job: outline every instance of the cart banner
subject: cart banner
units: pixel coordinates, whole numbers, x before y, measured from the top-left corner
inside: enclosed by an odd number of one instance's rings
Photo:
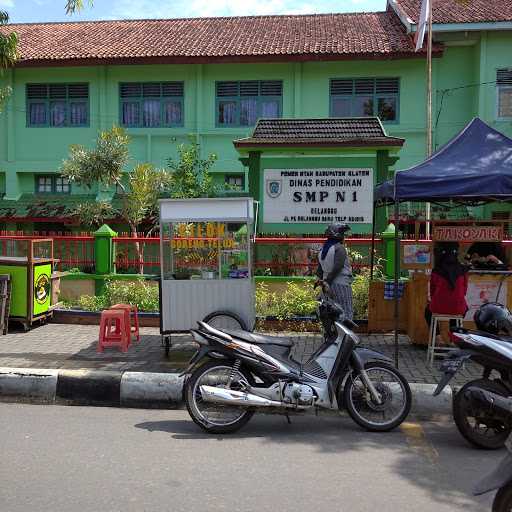
[[[501,242],[503,239],[503,225],[485,226],[435,225],[432,232],[432,238],[434,241],[459,242]]]
[[[498,302],[502,304],[507,304],[508,291],[507,282],[504,280],[500,281],[496,280],[471,280],[470,279],[466,296],[466,300],[469,308],[465,316],[465,320],[473,320],[474,315],[475,313],[481,305],[490,302]]]
[[[372,223],[373,188],[374,190],[373,169],[368,168],[325,169],[264,169],[264,190],[263,219],[265,223],[325,223],[336,222],[359,223]]]
[[[226,229],[226,224],[222,223],[210,223],[193,222],[189,223],[176,223],[176,232],[177,236],[173,236],[170,241],[172,249],[194,249],[213,248],[232,249],[235,245],[235,241],[233,237],[233,233],[229,233]]]
[[[43,264],[34,266],[33,297],[33,315],[35,316],[47,312],[51,304],[51,282],[52,264]]]

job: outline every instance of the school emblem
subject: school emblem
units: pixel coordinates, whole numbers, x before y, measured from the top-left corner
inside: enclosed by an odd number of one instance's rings
[[[268,196],[272,198],[276,198],[279,197],[282,191],[282,180],[270,179],[272,180],[267,180],[266,184],[267,186],[267,192]]]

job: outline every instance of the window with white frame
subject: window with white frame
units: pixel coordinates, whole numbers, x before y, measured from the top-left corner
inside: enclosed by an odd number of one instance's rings
[[[512,68],[507,69],[501,69],[497,70],[497,117],[508,119],[512,118]]]
[[[244,188],[244,175],[237,175],[233,174],[229,175],[228,173],[225,178],[225,182],[227,186],[234,190],[243,190]]]
[[[68,179],[60,176],[43,175],[45,176],[36,176],[36,193],[51,194],[53,193],[58,194],[66,194],[71,192],[71,187],[70,183]]]

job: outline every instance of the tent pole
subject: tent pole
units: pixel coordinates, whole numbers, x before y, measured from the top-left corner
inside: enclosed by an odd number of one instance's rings
[[[375,227],[376,213],[376,209],[375,202],[373,203],[372,220],[372,239],[371,244],[370,265],[370,281],[374,280],[373,279],[374,267],[375,240]]]
[[[394,353],[395,365],[398,369],[399,364],[398,361],[398,353],[399,347],[398,340],[399,318],[399,303],[398,290],[400,267],[400,251],[399,228],[399,201],[395,199],[394,209],[395,229],[395,251],[394,286]]]
[[[432,25],[432,0],[428,4],[429,9],[428,16],[428,33],[427,56],[427,158],[431,157],[433,149],[432,116],[432,45],[433,40]],[[431,214],[431,206],[430,202],[426,202],[426,239],[429,239],[431,234],[430,226]]]

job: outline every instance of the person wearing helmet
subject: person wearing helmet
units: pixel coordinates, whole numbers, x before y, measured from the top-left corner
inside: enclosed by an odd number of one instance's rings
[[[343,243],[346,233],[351,229],[347,224],[339,223],[335,223],[328,226],[325,232],[327,239],[324,244],[318,255],[318,260],[317,277],[322,281],[328,284],[334,296],[336,301],[342,308],[346,318],[352,320],[353,318],[353,311],[352,290],[351,285],[353,280],[351,264],[347,251]]]
[[[487,302],[489,303],[482,304],[474,314],[474,319],[477,329],[495,335],[504,334],[508,336],[512,336],[512,315],[508,308],[499,303]]]

